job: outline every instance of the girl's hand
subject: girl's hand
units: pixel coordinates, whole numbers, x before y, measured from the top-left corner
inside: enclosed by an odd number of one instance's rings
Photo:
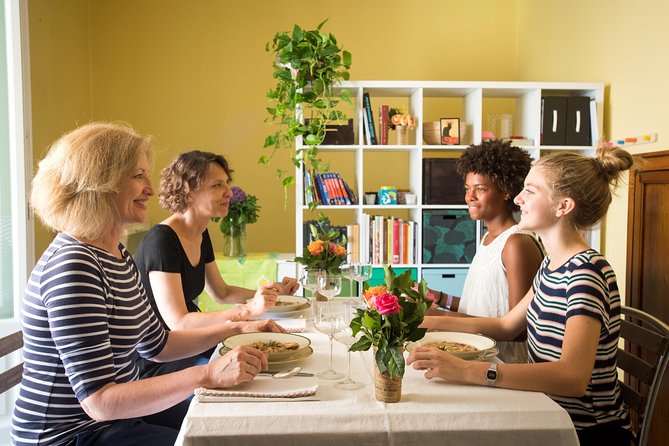
[[[457,381],[461,371],[467,362],[447,352],[434,348],[419,346],[412,350],[406,361],[406,365],[412,365],[415,370],[426,370],[425,376],[428,380],[437,377],[447,380]]]

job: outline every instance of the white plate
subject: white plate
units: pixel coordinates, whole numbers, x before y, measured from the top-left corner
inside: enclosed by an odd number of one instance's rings
[[[295,365],[313,354],[313,348],[309,346],[310,347],[303,348],[294,353],[294,355],[282,360],[268,361],[268,370],[271,372],[284,370],[290,365]],[[221,356],[225,355],[230,350],[224,346],[220,348],[219,352]]]
[[[278,313],[273,313],[267,312],[263,314],[254,317],[253,319],[295,319],[304,318],[310,315],[311,311],[310,310],[311,307],[309,302],[303,306],[300,306],[300,309],[294,311],[290,311]]]
[[[307,298],[302,297],[298,296],[286,295],[278,295],[277,302],[285,303],[282,305],[276,305],[268,309],[266,313],[286,313],[293,312],[305,309],[308,305],[309,302]],[[254,298],[249,298],[251,299],[247,299],[247,303],[251,302]]]
[[[435,342],[442,342],[444,341],[468,344],[478,349],[472,352],[454,352],[453,354],[463,359],[482,359],[494,356],[498,353],[495,340],[485,336],[477,334],[458,332],[428,332],[421,340],[414,342],[407,343],[406,350],[410,351],[417,346]]]
[[[294,334],[286,333],[264,332],[258,332],[256,333],[244,333],[228,337],[223,342],[224,347],[228,349],[232,349],[238,346],[251,344],[258,341],[265,342],[274,341],[286,343],[287,342],[296,342],[299,346],[297,350],[283,352],[269,353],[268,356],[269,361],[273,362],[288,359],[299,353],[300,351],[309,347],[311,341],[306,337]]]

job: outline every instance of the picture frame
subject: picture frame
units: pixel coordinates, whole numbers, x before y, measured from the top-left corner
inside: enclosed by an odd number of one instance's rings
[[[441,144],[452,145],[456,145],[460,144],[459,125],[459,118],[440,118],[441,138]]]

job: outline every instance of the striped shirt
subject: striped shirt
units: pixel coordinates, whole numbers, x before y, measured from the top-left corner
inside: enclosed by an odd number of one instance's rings
[[[616,358],[619,337],[620,315],[620,298],[614,271],[604,257],[592,248],[575,255],[554,271],[548,270],[549,258],[545,259],[534,281],[533,288],[535,296],[528,308],[528,343],[529,361],[535,363],[556,361],[560,358],[566,323],[569,318],[576,315],[585,315],[601,321],[601,329],[593,372],[584,395],[579,398],[549,395],[568,411],[577,430],[605,423],[614,423],[629,427],[628,411],[623,405],[618,382]]]
[[[94,430],[106,427],[109,423],[97,423],[83,411],[80,402],[107,384],[138,380],[137,355],[149,359],[160,353],[167,341],[167,335],[149,305],[135,265],[127,251],[121,246],[122,258],[118,259],[105,251],[80,242],[61,232],[53,241],[34,268],[28,282],[22,308],[22,325],[24,341],[24,372],[13,416],[11,435],[13,445],[61,445],[70,442],[75,434],[83,430]]]

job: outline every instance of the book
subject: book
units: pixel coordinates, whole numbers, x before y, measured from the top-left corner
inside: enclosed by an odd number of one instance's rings
[[[389,105],[381,105],[379,115],[379,124],[380,144],[384,145],[388,145],[388,136],[389,130],[388,126],[389,112]]]
[[[315,177],[314,177],[319,189],[319,194],[321,198],[321,203],[324,205],[329,205],[331,204],[329,194],[324,183],[322,176],[322,174],[315,174]]]
[[[364,108],[363,109],[363,125],[364,129],[365,141],[366,145],[372,145],[371,138],[369,127],[369,121],[368,123],[366,112]]]
[[[357,224],[351,224],[346,226],[347,230],[347,263],[359,263],[359,240],[360,226]]]
[[[363,103],[365,114],[367,118],[369,130],[370,142],[371,145],[377,145],[378,143],[374,122],[372,109],[371,104],[370,96],[368,92],[363,93]]]
[[[358,200],[356,195],[355,194],[352,190],[339,174],[337,173],[336,175],[341,182],[344,190],[350,201],[349,205],[350,204],[354,204],[352,205],[358,204]]]

